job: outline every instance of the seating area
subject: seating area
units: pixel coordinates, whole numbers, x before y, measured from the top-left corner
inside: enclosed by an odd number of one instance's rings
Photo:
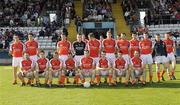
[[[91,21],[89,20],[94,21],[108,20],[112,20],[113,19],[112,15],[112,12],[111,3],[113,3],[107,0],[84,0],[83,15],[83,19],[86,21]]]
[[[1,7],[0,8],[0,26],[12,26],[10,27],[17,26],[37,26],[38,24],[38,17],[39,17],[42,10],[46,1],[44,0],[33,0],[29,1],[19,0],[1,0],[0,3]]]
[[[36,37],[36,39],[39,43],[39,48],[42,49],[51,50],[55,50],[56,48],[56,42],[52,42],[52,36],[48,36],[50,37],[46,36],[44,37],[40,36],[38,37]]]
[[[137,8],[135,2],[137,1],[131,0],[123,0],[121,4],[124,16],[124,18],[126,22],[127,25],[133,25],[137,24],[137,18],[138,20],[137,15],[137,9],[136,11]]]
[[[145,19],[146,24],[150,25],[153,24],[176,24],[180,23],[180,4],[179,0],[151,0],[152,7],[150,8],[149,9],[146,17],[146,21]]]
[[[56,48],[56,41],[51,40],[53,39],[53,34],[54,34],[56,33],[55,32],[59,32],[55,34],[58,34],[61,30],[57,30],[51,34],[48,36],[42,36],[41,37],[40,32],[43,31],[45,35],[46,35],[45,27],[18,27],[14,28],[10,27],[12,28],[4,27],[0,27],[1,31],[0,29],[0,41],[2,41],[2,46],[3,44],[2,48],[7,49],[9,48],[9,43],[11,43],[13,34],[16,33],[18,33],[20,36],[20,40],[21,38],[24,43],[27,39],[27,34],[29,33],[33,33],[33,34],[35,38],[39,43],[41,45],[39,45],[41,49],[52,49],[52,50]]]
[[[180,31],[180,27],[179,29],[180,25],[180,24],[163,24],[159,25],[149,25],[151,26],[147,25],[146,27],[148,28],[148,33],[153,36],[153,35],[158,33],[159,34],[163,36],[165,32],[166,33],[169,32]]]

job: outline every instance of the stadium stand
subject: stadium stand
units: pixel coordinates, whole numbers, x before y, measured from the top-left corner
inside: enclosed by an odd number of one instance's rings
[[[90,20],[99,21],[107,19],[111,19],[112,17],[112,13],[111,4],[112,2],[105,0],[85,0],[84,3],[84,11],[83,16],[84,20]]]
[[[1,4],[0,11],[0,17],[1,23],[0,21],[0,26],[12,26],[10,27],[17,26],[37,26],[38,24],[38,17],[39,17],[46,0],[38,0],[40,1],[34,0],[29,1],[19,0],[1,0],[0,3]]]

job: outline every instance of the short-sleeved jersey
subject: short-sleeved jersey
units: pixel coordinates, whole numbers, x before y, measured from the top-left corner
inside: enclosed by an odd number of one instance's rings
[[[71,59],[67,59],[65,62],[65,65],[66,69],[70,70],[74,70],[77,65],[76,64],[75,60],[73,58],[69,58]]]
[[[129,54],[129,48],[130,44],[128,40],[125,40],[121,39],[117,41],[117,46],[119,50],[119,52],[122,52],[123,56],[125,54]]]
[[[115,40],[111,38],[112,39],[104,39],[102,43],[102,46],[105,52],[108,53],[115,53],[116,48],[116,44]]]
[[[63,64],[63,62],[58,59],[52,58],[50,61],[50,66],[52,69],[53,70],[60,70],[58,69],[62,68]]]
[[[25,47],[23,43],[21,42],[19,42],[15,43],[15,42],[11,44],[10,47],[10,51],[12,51],[12,56],[15,57],[22,57],[24,50],[25,52]]]
[[[82,69],[89,69],[87,70],[93,69],[94,65],[94,63],[93,58],[89,57],[83,57],[81,60],[80,64]]]
[[[38,41],[37,43],[34,39],[33,41],[28,41],[25,43],[26,49],[26,51],[30,56],[37,55],[38,45]]]
[[[89,51],[91,57],[98,57],[99,55],[100,46],[101,46],[100,42],[96,39],[94,40],[89,40],[88,45],[87,43],[87,47]]]
[[[149,39],[145,39],[141,41],[140,44],[140,48],[141,54],[151,54],[152,52],[152,41],[149,40]]]
[[[170,39],[166,39],[165,41],[164,39],[164,42],[166,46],[166,52],[169,53],[173,52],[175,45],[174,41]]]
[[[49,65],[49,60],[46,58],[39,58],[37,61],[38,68],[40,71],[44,71]]]
[[[27,59],[23,59],[20,63],[20,67],[22,71],[28,71],[33,68],[33,61],[30,59],[25,60]]]
[[[139,52],[139,40],[135,40],[133,39],[129,41],[130,43],[130,55],[132,59],[134,56],[134,52],[137,51]]]
[[[97,64],[97,67],[104,68],[108,68],[110,65],[110,61],[109,63],[108,59],[105,58],[105,59],[100,58]]]
[[[117,69],[125,69],[126,65],[127,65],[125,60],[123,59],[125,58],[117,58],[114,62],[113,67]]]
[[[143,63],[140,57],[134,57],[131,59],[131,63],[134,68],[141,68],[143,64]]]
[[[73,41],[73,46],[72,47],[75,53],[75,55],[84,55],[84,51],[86,47],[86,43],[82,41],[81,42],[75,41],[74,43]]]
[[[71,43],[69,41],[65,40],[66,41],[60,41],[57,43],[57,47],[59,50],[59,55],[68,55],[69,51],[70,53],[71,47]]]

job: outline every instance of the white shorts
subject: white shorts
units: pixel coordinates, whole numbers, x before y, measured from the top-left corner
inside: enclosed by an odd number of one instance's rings
[[[172,53],[168,53],[167,57],[168,61],[176,61],[173,51]]]
[[[96,65],[99,61],[99,57],[94,57],[93,59]]]
[[[13,57],[12,60],[12,66],[15,67],[20,67],[20,64],[22,60],[22,57]]]
[[[156,56],[155,59],[155,63],[160,64],[158,63],[163,63],[163,64],[168,62],[168,60],[166,56]]]
[[[83,57],[83,55],[75,55],[75,57],[74,58],[77,63],[77,66],[80,66],[80,61]]]
[[[38,56],[36,55],[32,55],[34,56],[30,56],[30,59],[35,62],[38,60]]]
[[[130,64],[130,56],[128,54],[124,54],[123,56],[122,54],[123,59],[125,60],[127,64]]]
[[[49,72],[45,71],[41,73],[38,73],[38,76],[40,77],[44,77],[49,74],[47,73]]]
[[[93,74],[93,70],[82,70],[81,72],[84,77],[91,77]]]
[[[143,72],[138,70],[134,70],[134,76],[136,77],[140,77],[143,73]]]
[[[112,64],[114,62],[116,58],[114,53],[106,53],[106,57],[110,62]]]
[[[66,55],[60,55],[59,58],[64,64],[65,66],[65,62],[68,58],[68,56]]]
[[[100,75],[103,76],[108,76],[109,73],[108,70],[100,70]]]
[[[152,64],[153,62],[152,55],[150,54],[143,54],[142,53],[141,58],[143,62],[143,64]]]
[[[26,72],[20,71],[20,73],[21,73],[23,77],[32,78],[33,76],[33,72],[31,71],[24,73]]]
[[[57,72],[52,72],[52,76],[55,77],[59,77],[60,73],[59,71],[55,71]]]
[[[124,69],[120,70],[115,70],[116,77],[117,76],[125,77],[126,75],[126,70]]]

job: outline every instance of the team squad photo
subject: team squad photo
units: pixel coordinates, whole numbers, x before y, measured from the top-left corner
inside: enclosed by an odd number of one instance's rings
[[[180,0],[0,0],[0,105],[180,105],[180,25]]]

